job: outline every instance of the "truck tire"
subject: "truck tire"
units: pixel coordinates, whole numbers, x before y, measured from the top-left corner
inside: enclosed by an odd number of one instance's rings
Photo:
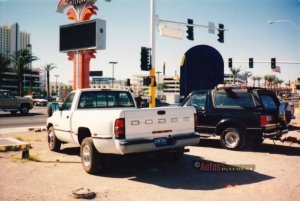
[[[28,105],[21,105],[20,112],[20,113],[24,115],[28,115],[29,111],[29,109]]]
[[[55,136],[55,132],[53,127],[50,127],[48,130],[48,146],[51,151],[59,152],[60,150],[61,145],[61,141]]]
[[[93,143],[93,141],[91,137],[87,137],[82,141],[81,146],[80,152],[82,165],[85,171],[90,174],[95,174],[99,172],[101,169],[103,172],[103,158],[99,156],[101,155],[100,154],[96,149]]]
[[[246,140],[244,135],[242,134],[241,129],[236,128],[232,127],[227,127],[229,128],[224,129],[221,135],[221,143],[224,148],[231,150],[240,150],[245,146],[245,142]]]

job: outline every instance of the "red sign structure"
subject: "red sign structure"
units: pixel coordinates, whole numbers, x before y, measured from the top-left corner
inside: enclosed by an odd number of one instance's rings
[[[73,90],[77,89],[86,88],[90,87],[89,79],[90,71],[90,60],[95,57],[96,50],[81,50],[77,51],[68,51],[68,60],[73,61]],[[70,8],[67,12],[67,18],[76,22],[80,22],[85,21],[90,19],[92,15],[97,15],[96,11],[98,8],[94,4],[97,0],[59,0],[57,8],[57,12],[63,13],[64,9],[70,6]]]

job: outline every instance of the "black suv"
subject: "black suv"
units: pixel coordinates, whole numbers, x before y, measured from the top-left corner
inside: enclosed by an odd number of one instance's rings
[[[183,101],[182,106],[193,106],[197,109],[198,123],[197,133],[198,131],[202,137],[207,137],[216,135],[220,136],[222,146],[228,149],[238,150],[242,149],[247,145],[254,145],[261,144],[265,138],[278,139],[284,134],[288,132],[287,126],[290,120],[290,114],[285,104],[280,102],[274,93],[265,89],[259,88],[240,88],[224,87],[225,86],[211,90],[204,90],[194,91]]]

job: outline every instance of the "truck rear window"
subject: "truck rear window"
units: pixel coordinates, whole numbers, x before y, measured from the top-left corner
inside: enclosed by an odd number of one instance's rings
[[[87,92],[83,92],[81,95],[78,106],[78,109],[94,108],[123,107],[135,107],[135,105],[131,95],[127,92],[119,91],[89,91]]]
[[[240,93],[236,93],[232,92],[231,93],[225,92],[217,92],[215,98],[215,106],[218,107],[239,107],[248,108],[255,107],[255,104],[253,99],[250,93],[244,92]]]

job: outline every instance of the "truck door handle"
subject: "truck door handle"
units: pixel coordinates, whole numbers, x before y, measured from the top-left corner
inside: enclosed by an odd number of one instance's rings
[[[163,110],[159,110],[161,111],[157,111],[158,116],[159,115],[163,115],[167,113]]]
[[[66,116],[67,120],[69,117],[70,116]]]

